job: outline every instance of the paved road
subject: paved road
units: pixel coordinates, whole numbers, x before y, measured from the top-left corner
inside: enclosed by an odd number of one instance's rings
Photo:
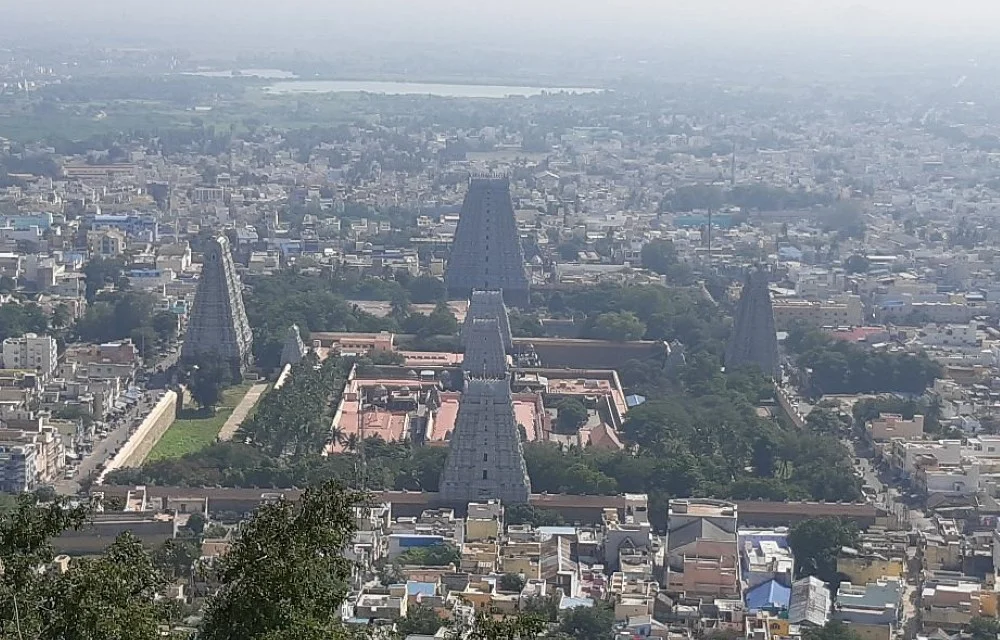
[[[132,431],[150,411],[155,404],[159,391],[166,388],[170,377],[167,372],[177,361],[179,354],[179,348],[173,353],[169,353],[146,370],[150,375],[146,385],[148,389],[142,393],[137,404],[129,408],[120,420],[112,425],[106,437],[95,441],[92,452],[82,460],[76,473],[72,479],[59,478],[53,485],[58,493],[64,495],[76,495],[81,491],[80,480],[97,475],[98,467],[112,458],[114,454],[128,439]]]
[[[141,394],[137,403],[126,411],[124,415],[113,424],[106,437],[95,441],[92,452],[83,458],[76,473],[72,479],[61,479],[54,483],[55,490],[62,495],[74,495],[80,492],[80,481],[92,475],[96,475],[98,466],[110,459],[114,454],[128,439],[132,431],[150,411],[155,404],[158,390],[151,390]]]
[[[268,385],[266,382],[254,385],[249,389],[233,411],[221,429],[218,438],[222,441],[226,441],[231,440],[238,428],[258,401],[261,395],[266,391]]]

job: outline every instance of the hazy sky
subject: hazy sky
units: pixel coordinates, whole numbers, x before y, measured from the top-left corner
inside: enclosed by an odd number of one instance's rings
[[[0,30],[25,35],[25,28],[84,36],[107,33],[177,37],[182,40],[212,38],[250,42],[270,49],[316,39],[361,41],[372,45],[387,40],[434,41],[449,38],[451,42],[501,40],[517,43],[545,39],[565,45],[598,41],[654,44],[660,40],[693,40],[713,36],[753,38],[841,37],[852,34],[886,41],[942,36],[955,38],[1000,36],[1000,0],[499,0],[492,2],[469,0],[0,0]]]

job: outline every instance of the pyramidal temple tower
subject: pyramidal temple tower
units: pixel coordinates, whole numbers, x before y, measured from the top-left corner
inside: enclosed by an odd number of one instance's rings
[[[231,367],[234,377],[240,379],[252,363],[252,333],[246,315],[240,282],[229,249],[229,242],[225,236],[219,236],[211,241],[204,254],[203,265],[181,353],[182,362],[195,363],[205,358],[215,358],[226,362]]]
[[[439,489],[439,500],[446,505],[463,508],[468,502],[496,499],[508,504],[526,503],[530,494],[530,484],[524,459],[522,442],[514,412],[502,327],[506,322],[506,309],[498,295],[499,305],[491,305],[494,311],[502,311],[502,317],[467,317],[463,330],[465,387],[459,403],[455,426],[450,439],[448,459],[442,474]],[[491,296],[479,296],[480,305],[489,300]]]
[[[508,311],[503,298],[503,293],[498,290],[473,290],[462,331],[463,343],[467,343],[466,335],[473,325],[475,320],[497,320],[505,354],[513,352],[513,343],[509,320]]]
[[[463,358],[462,369],[467,378],[476,377],[498,379],[506,375],[507,371],[506,355],[497,319],[473,319],[470,326],[468,319],[463,329],[464,345],[465,350]]]
[[[748,272],[735,313],[734,324],[725,355],[725,363],[727,367],[735,367],[746,364],[756,364],[766,375],[775,376],[779,375],[779,356],[772,302],[768,286],[769,274],[762,269],[755,269]]]
[[[508,304],[525,305],[529,300],[529,284],[511,196],[509,178],[493,174],[472,176],[463,204],[444,276],[450,297],[465,298],[475,289],[500,290]]]
[[[527,503],[530,493],[530,484],[524,459],[523,448],[514,414],[510,383],[506,374],[501,378],[473,378],[468,380],[460,400],[455,429],[451,436],[448,458],[440,480],[439,499],[444,504],[463,508],[468,502],[498,499],[507,504]]]
[[[301,338],[300,328],[294,323],[289,329],[286,339],[283,346],[280,358],[280,365],[283,367],[288,364],[299,364],[306,355],[307,350]]]

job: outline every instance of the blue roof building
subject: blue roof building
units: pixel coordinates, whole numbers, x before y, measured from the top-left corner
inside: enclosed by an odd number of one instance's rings
[[[773,579],[762,583],[745,592],[745,601],[748,610],[752,612],[765,611],[777,615],[788,610],[791,594],[791,588]]]

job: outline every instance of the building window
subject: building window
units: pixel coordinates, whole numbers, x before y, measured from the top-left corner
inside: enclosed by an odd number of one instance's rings
[[[483,470],[482,474],[482,478],[483,480],[487,480],[488,478],[488,472],[487,470]]]
[[[488,460],[488,453],[483,453],[483,462],[487,462]]]

